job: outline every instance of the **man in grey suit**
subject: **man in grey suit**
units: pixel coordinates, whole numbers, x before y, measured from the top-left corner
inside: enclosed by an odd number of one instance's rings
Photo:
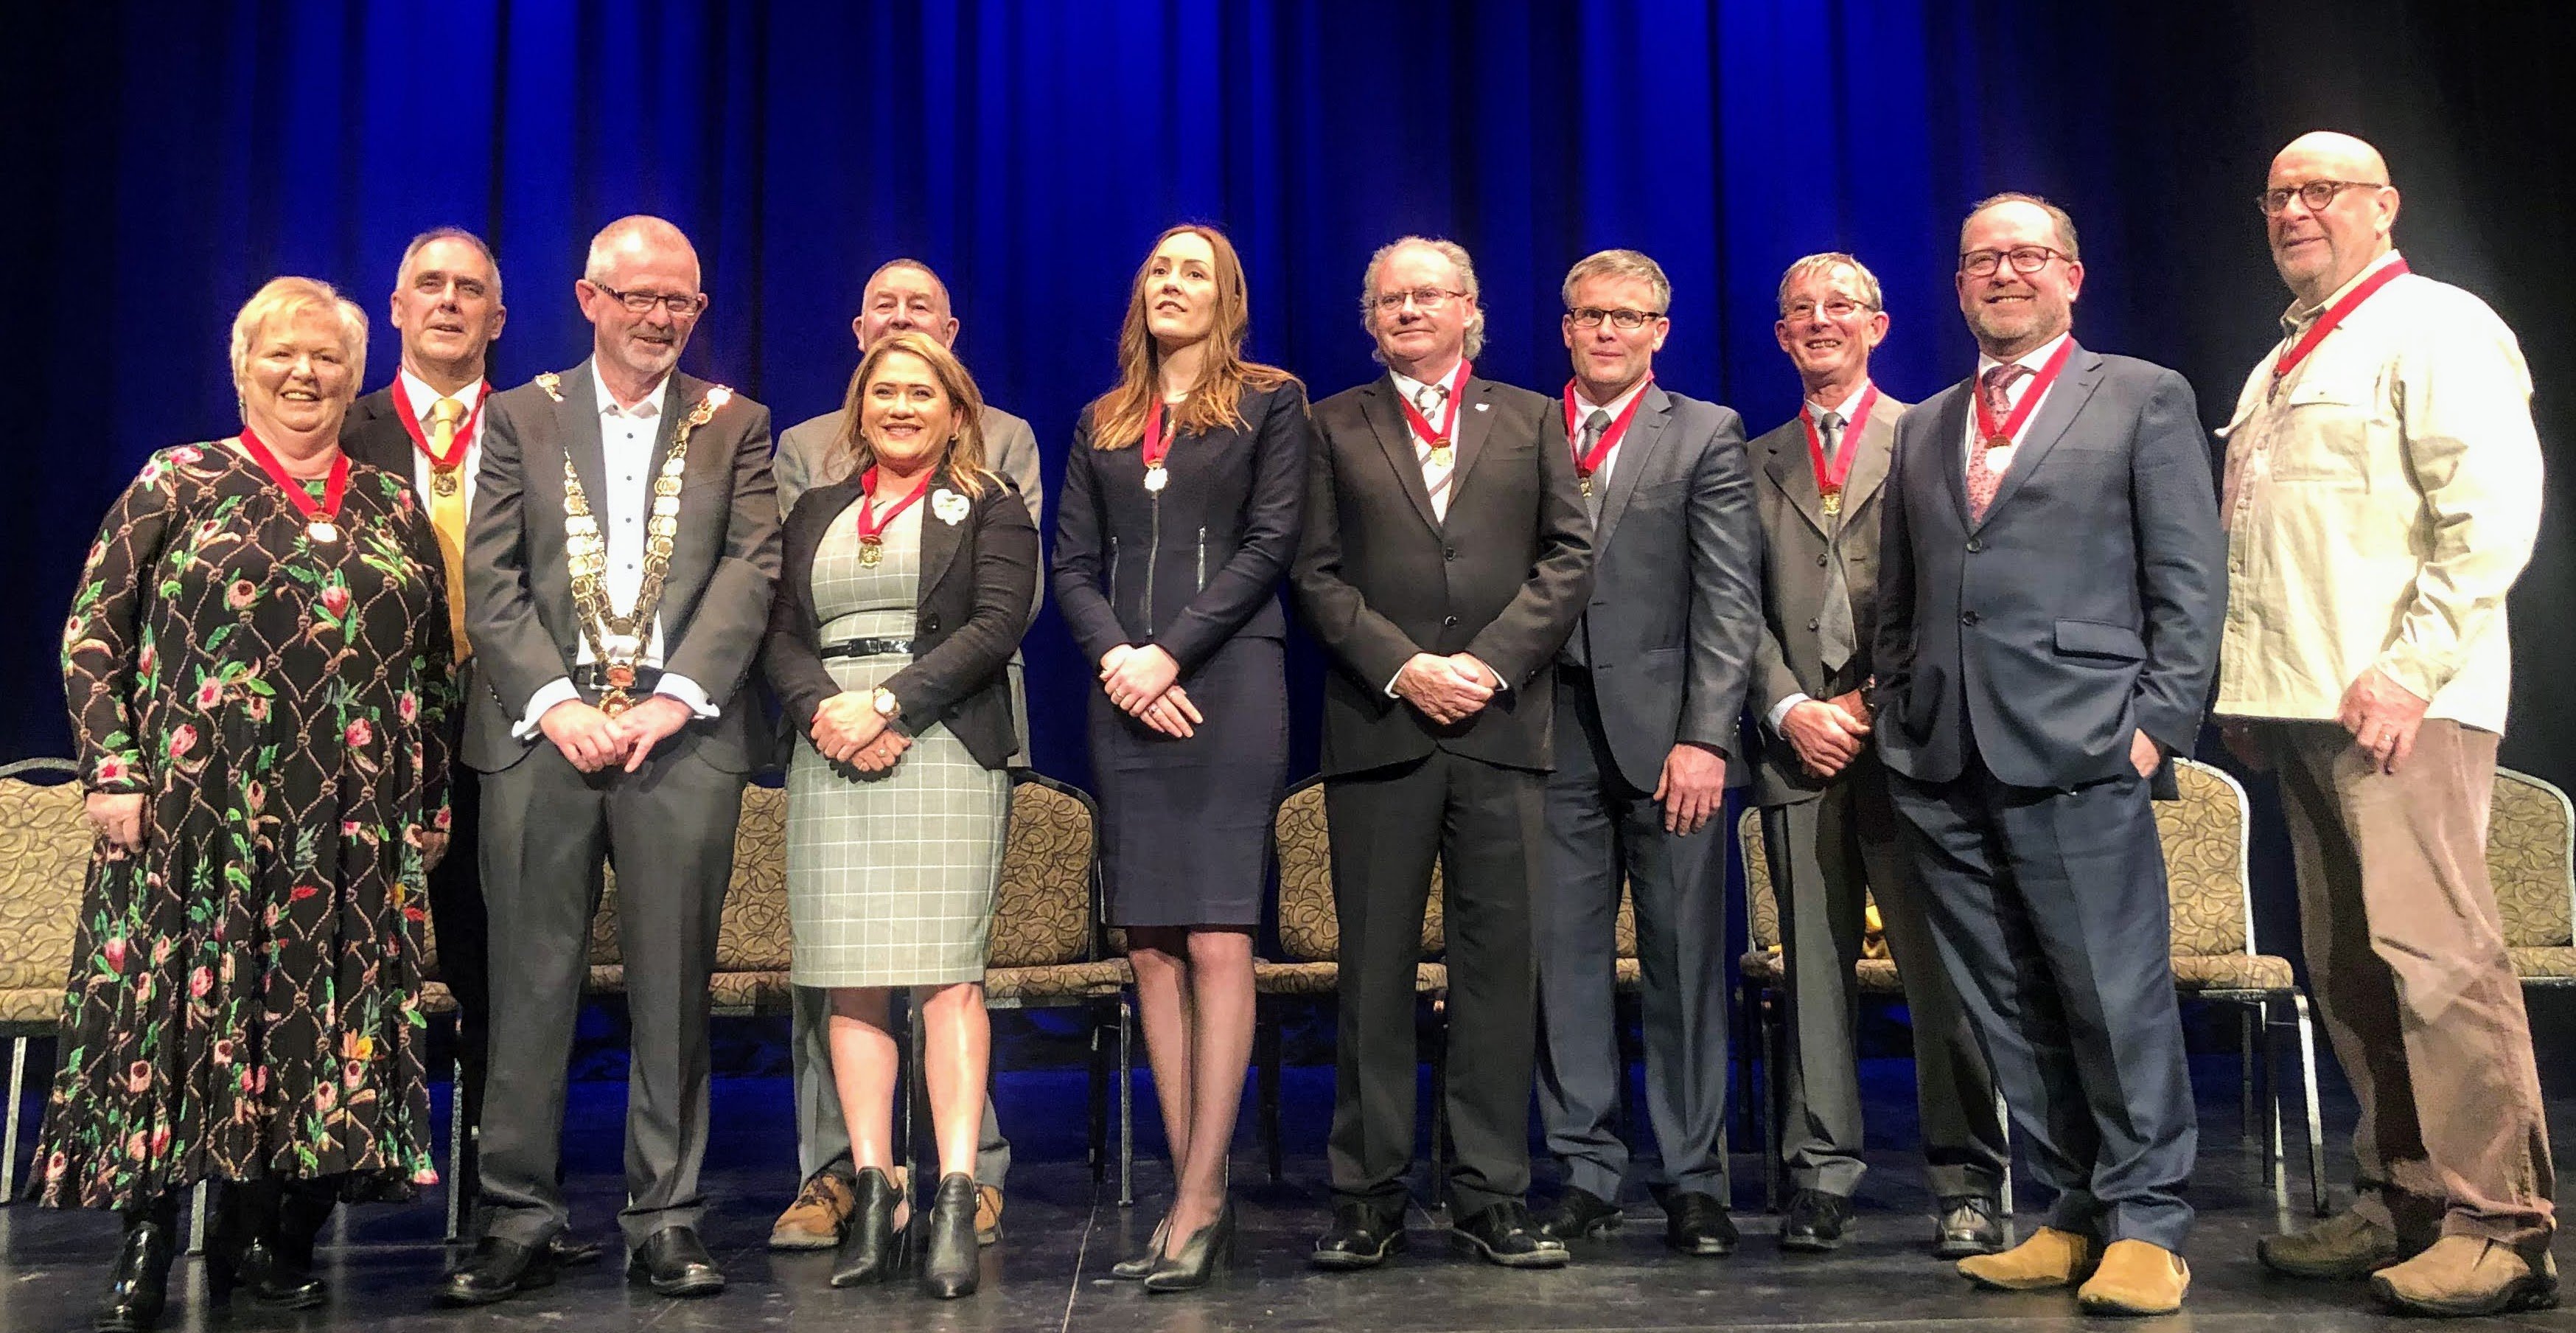
[[[2169,369],[2083,350],[2068,332],[2084,274],[2073,225],[2061,209],[2029,195],[1999,195],[1980,204],[1964,223],[1956,289],[1981,351],[1978,373],[1904,415],[1883,500],[1874,727],[1941,951],[2041,1180],[2057,1194],[2048,1224],[2011,1251],[1960,1260],[1960,1273],[1988,1287],[2027,1290],[2076,1286],[2085,1310],[2151,1315],[2179,1308],[2190,1278],[2178,1252],[2193,1215],[2181,1193],[2194,1161],[2194,1112],[2171,973],[2167,882],[2149,792],[2171,754],[2193,748],[2212,676],[2225,597],[2225,543],[2214,500],[2210,454],[2188,383]]]
[[[697,1178],[707,1139],[709,983],[744,782],[767,748],[761,709],[747,688],[781,560],[766,408],[675,370],[682,349],[706,305],[696,251],[670,222],[638,215],[612,223],[594,238],[576,296],[595,331],[593,356],[578,368],[493,396],[466,546],[467,624],[482,674],[467,715],[464,757],[484,781],[481,865],[490,921],[492,1013],[476,1251],[438,1289],[447,1304],[487,1304],[554,1280],[551,1241],[569,1222],[557,1175],[570,1053],[603,857],[619,868],[619,934],[632,1032],[623,1227],[632,1277],[668,1297],[714,1294],[724,1279],[695,1230],[705,1207]]]
[[[1667,392],[1653,381],[1652,360],[1670,331],[1671,282],[1648,255],[1611,249],[1580,260],[1564,278],[1562,334],[1574,367],[1543,447],[1570,450],[1594,530],[1594,582],[1588,606],[1555,659],[1554,768],[1546,782],[1547,891],[1536,898],[1539,995],[1538,1097],[1549,1146],[1565,1168],[1566,1187],[1540,1229],[1567,1242],[1614,1228],[1629,1151],[1615,1129],[1622,1065],[1615,1036],[1616,922],[1624,882],[1634,895],[1649,1114],[1662,1161],[1648,1180],[1667,1213],[1667,1244],[1685,1254],[1725,1255],[1735,1248],[1721,1140],[1727,1085],[1724,791],[1759,623],[1758,535],[1740,417],[1730,409]]]
[[[1778,900],[1789,1015],[1779,1152],[1795,1188],[1778,1233],[1783,1250],[1820,1253],[1841,1247],[1862,1174],[1863,1128],[1853,1035],[1868,904],[1875,900],[1888,953],[1896,963],[1912,1025],[1921,1138],[1939,1211],[1934,1253],[1953,1260],[2002,1248],[1998,1196],[2007,1150],[1990,1075],[1930,938],[1861,696],[1871,674],[1881,493],[1903,404],[1872,383],[1868,362],[1890,324],[1877,278],[1849,254],[1825,253],[1800,258],[1781,279],[1776,337],[1802,380],[1801,414],[1754,441],[1755,485],[1765,538],[1762,630],[1750,696],[1760,727],[1754,782],[1772,888]]]
[[[833,1248],[855,1206],[855,1165],[833,1082],[827,1033],[828,1003],[823,989],[794,988],[791,1035],[801,1187],[797,1197],[774,1223],[768,1244],[777,1251]],[[900,258],[884,263],[868,278],[852,328],[862,355],[880,339],[895,333],[920,331],[953,348],[960,329],[948,290],[936,273],[919,260]],[[838,445],[847,423],[847,405],[791,426],[779,436],[775,467],[780,513],[788,514],[805,491],[846,479],[851,464]],[[988,463],[1016,486],[1033,522],[1043,531],[1043,500],[1039,449],[1029,422],[986,403],[981,418]],[[1011,1152],[988,1095],[977,1162],[979,1243],[989,1245],[1000,1239],[1004,1183]],[[1021,653],[1014,651],[1007,669],[1017,745],[1011,764],[1027,764],[1028,732]],[[1035,620],[1046,580],[1041,577],[1029,614]]]

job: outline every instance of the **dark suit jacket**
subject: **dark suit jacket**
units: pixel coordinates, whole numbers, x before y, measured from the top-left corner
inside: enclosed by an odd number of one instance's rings
[[[1314,431],[1302,385],[1291,381],[1269,390],[1245,393],[1239,408],[1246,425],[1186,437],[1168,455],[1166,489],[1147,493],[1141,448],[1095,449],[1090,412],[1082,415],[1067,459],[1057,518],[1055,578],[1058,607],[1087,661],[1096,662],[1116,645],[1153,643],[1169,652],[1186,675],[1236,635],[1284,639],[1286,619],[1276,596],[1297,550]]]
[[[483,685],[469,707],[465,758],[476,769],[490,773],[513,766],[541,736],[520,740],[510,734],[538,690],[572,672],[580,639],[565,548],[563,468],[567,454],[603,520],[605,457],[591,363],[563,374],[555,397],[535,382],[489,398],[483,454],[465,545],[468,632]],[[757,699],[744,688],[766,629],[779,562],[779,520],[771,471],[769,410],[738,394],[691,437],[668,579],[658,612],[665,644],[664,667],[703,686],[722,715],[693,722],[666,744],[676,752],[695,750],[725,772],[749,772],[763,762],[769,746]],[[675,371],[664,398],[652,472],[656,476],[681,423],[713,386]]]
[[[1553,659],[1581,613],[1591,585],[1592,531],[1560,424],[1550,431],[1557,403],[1526,390],[1471,377],[1461,392],[1450,505],[1437,523],[1391,379],[1384,376],[1315,405],[1318,447],[1310,462],[1304,532],[1293,580],[1301,610],[1338,665],[1327,677],[1321,765],[1330,776],[1419,760],[1438,748],[1492,764],[1543,770],[1552,764]],[[1477,715],[1440,727],[1385,689],[1416,652],[1443,654],[1472,652],[1508,684]]]
[[[894,728],[910,736],[943,721],[986,769],[1004,768],[1017,746],[1005,666],[1021,640],[1038,575],[1037,531],[1012,483],[997,474],[985,474],[983,495],[972,500],[965,517],[953,525],[936,516],[937,502],[953,483],[943,472],[922,504],[921,573],[911,664],[884,682],[901,707]],[[813,601],[812,572],[817,549],[828,530],[861,498],[858,482],[853,478],[806,492],[786,526],[781,592],[771,609],[761,666],[796,735],[809,734],[818,706],[841,691],[820,654],[820,620]]]
[[[1756,581],[1759,531],[1740,415],[1728,408],[1668,392],[1650,383],[1618,451],[1596,524],[1593,588],[1577,633],[1584,638],[1604,731],[1621,776],[1632,786],[1651,793],[1674,744],[1688,741],[1732,755],[1739,749],[1738,724],[1761,619]],[[1570,451],[1560,410],[1551,412],[1547,447]]]
[[[1888,474],[1897,423],[1910,407],[1881,392],[1859,434],[1847,440],[1846,447],[1857,449],[1845,478],[1839,523],[1827,523],[1802,420],[1794,418],[1752,442],[1757,502],[1764,532],[1763,621],[1749,701],[1756,744],[1755,800],[1766,807],[1815,798],[1829,782],[1808,776],[1787,740],[1771,731],[1764,720],[1783,699],[1802,693],[1822,701],[1861,687],[1872,674],[1872,639],[1877,621],[1881,493]],[[1853,656],[1836,672],[1825,672],[1816,628],[1834,562],[1844,575],[1855,640]]]
[[[1923,782],[1946,782],[1962,773],[1971,739],[1988,770],[2009,785],[2066,789],[2128,772],[2131,734],[2140,728],[2175,754],[2192,751],[2214,671],[2226,591],[2226,541],[2214,498],[2209,451],[2191,389],[2179,374],[2143,361],[2094,354],[2078,346],[2024,438],[1983,521],[1970,522],[1963,472],[1971,384],[1954,384],[1901,419],[1884,510],[1875,663],[1878,679],[1876,738],[1890,768]]]

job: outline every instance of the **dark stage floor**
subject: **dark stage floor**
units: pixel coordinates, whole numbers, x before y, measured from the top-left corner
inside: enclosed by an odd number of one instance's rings
[[[1623,1233],[1578,1247],[1575,1266],[1554,1273],[1506,1273],[1450,1254],[1430,1213],[1414,1213],[1413,1252],[1378,1272],[1332,1277],[1303,1263],[1323,1210],[1322,1130],[1329,1106],[1329,1069],[1290,1070],[1288,1180],[1267,1183],[1248,1129],[1237,1145],[1244,1260],[1222,1284],[1203,1293],[1157,1297],[1105,1278],[1107,1266],[1150,1231],[1168,1179],[1157,1157],[1139,1161],[1139,1207],[1121,1210],[1080,1161],[1079,1075],[1036,1073],[1007,1077],[1000,1104],[1023,1161],[1012,1177],[1006,1241],[986,1254],[985,1291],[960,1303],[932,1303],[905,1286],[834,1292],[824,1285],[829,1255],[773,1256],[761,1247],[769,1221],[794,1186],[785,1080],[744,1077],[720,1081],[708,1184],[715,1207],[708,1232],[733,1284],[718,1299],[676,1304],[628,1288],[613,1260],[545,1291],[476,1313],[433,1310],[424,1295],[442,1266],[438,1203],[360,1210],[330,1252],[333,1304],[313,1314],[211,1316],[195,1273],[168,1329],[266,1328],[393,1333],[505,1328],[577,1333],[616,1329],[1097,1330],[1437,1330],[1804,1329],[2055,1329],[2081,1326],[2066,1296],[1976,1294],[1920,1249],[1928,1203],[1902,1151],[1877,1151],[1857,1238],[1835,1257],[1786,1259],[1771,1246],[1754,1157],[1739,1153],[1736,1197],[1747,1244],[1732,1259],[1683,1259],[1660,1248],[1660,1212],[1636,1194]],[[2280,1225],[2250,1146],[2240,1142],[2233,1060],[2211,1057],[2195,1062],[2202,1095],[2202,1169],[2193,1191],[2204,1221],[2187,1250],[2196,1276],[2188,1313],[2150,1326],[2207,1330],[2337,1330],[2389,1326],[2359,1287],[2268,1280],[2251,1257],[2254,1238]],[[83,1328],[116,1227],[109,1216],[0,1209],[0,1333]],[[588,1238],[612,1238],[622,1084],[591,1081],[577,1086],[570,1154],[577,1229]],[[1902,1061],[1872,1061],[1865,1086],[1884,1143],[1911,1142],[1910,1070]],[[2491,1322],[2490,1327],[2576,1330],[2576,1309]],[[2558,1143],[2576,1128],[2576,1097],[2553,1075]],[[2350,1124],[2349,1099],[2329,1092],[2330,1134]],[[2329,1163],[2346,1190],[2349,1166]]]

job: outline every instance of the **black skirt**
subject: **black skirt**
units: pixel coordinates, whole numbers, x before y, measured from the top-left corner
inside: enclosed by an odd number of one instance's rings
[[[1091,696],[1089,738],[1103,823],[1103,849],[1111,923],[1121,926],[1256,926],[1260,923],[1271,818],[1287,772],[1288,715],[1282,644],[1274,639],[1239,636],[1179,681],[1205,719],[1187,740],[1161,735],[1117,709],[1096,689]]]

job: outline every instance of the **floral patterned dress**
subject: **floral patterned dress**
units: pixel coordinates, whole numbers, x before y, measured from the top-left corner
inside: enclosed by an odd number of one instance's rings
[[[450,702],[449,621],[433,531],[402,478],[353,463],[332,543],[315,543],[288,495],[229,444],[185,445],[156,454],[109,513],[77,588],[63,642],[67,697],[89,791],[146,795],[146,842],[133,854],[100,840],[87,882],[60,1031],[60,1056],[39,1152],[45,1205],[129,1208],[202,1179],[339,1178],[348,1198],[400,1197],[433,1180],[417,953],[425,913],[421,834],[446,827],[443,725]]]

